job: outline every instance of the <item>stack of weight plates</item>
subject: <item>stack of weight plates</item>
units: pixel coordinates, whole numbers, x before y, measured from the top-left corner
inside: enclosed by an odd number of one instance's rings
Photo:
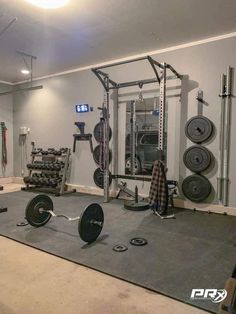
[[[93,134],[95,139],[99,144],[95,148],[93,152],[93,153],[94,160],[97,165],[100,167],[96,169],[93,176],[95,184],[100,188],[103,189],[104,187],[103,177],[104,173],[103,170],[105,165],[104,161],[103,142],[104,123],[101,121],[95,125]],[[109,150],[109,163],[111,162],[112,158],[112,152],[113,151]],[[110,141],[112,135],[112,131],[110,127],[109,132],[109,139]],[[109,184],[111,184],[112,180],[111,173],[109,173]]]
[[[194,202],[202,202],[210,195],[212,188],[211,184],[207,178],[201,174],[201,173],[209,168],[213,161],[213,156],[211,152],[205,147],[200,145],[210,139],[212,135],[214,130],[214,126],[212,122],[207,118],[199,115],[192,118],[187,122],[185,129],[185,134],[193,143],[197,144],[190,147],[186,150],[184,154],[183,159],[185,166],[195,174],[189,176],[183,180],[182,186],[182,190],[185,197]]]

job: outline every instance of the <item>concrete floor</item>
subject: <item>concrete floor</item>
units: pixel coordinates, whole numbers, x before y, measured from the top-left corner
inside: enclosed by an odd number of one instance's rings
[[[163,296],[158,294],[109,276],[64,260],[21,244],[0,236],[0,259],[1,263],[0,272],[0,314],[77,314],[81,313],[88,314],[148,314],[152,313],[169,314],[202,314],[206,312]]]
[[[0,194],[3,194],[13,192],[20,191],[22,187],[26,186],[25,185],[17,183],[8,183],[2,184],[0,183],[3,187],[4,188],[1,192],[0,190]]]

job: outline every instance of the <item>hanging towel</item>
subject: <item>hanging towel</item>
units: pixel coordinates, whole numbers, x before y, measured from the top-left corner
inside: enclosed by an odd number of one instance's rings
[[[154,164],[152,174],[151,184],[149,194],[149,199],[150,207],[154,210],[158,212],[159,214],[163,215],[167,214],[168,204],[168,187],[166,177],[166,173],[167,169],[164,163],[163,162],[158,160],[154,162]]]

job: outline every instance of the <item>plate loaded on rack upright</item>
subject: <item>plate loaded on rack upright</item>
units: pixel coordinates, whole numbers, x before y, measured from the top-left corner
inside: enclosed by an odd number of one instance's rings
[[[112,152],[109,147],[109,143],[111,139],[112,135],[112,131],[110,127],[107,130],[107,123],[108,115],[107,110],[104,103],[103,102],[103,107],[98,107],[98,111],[99,109],[101,111],[101,115],[100,122],[95,125],[94,130],[94,136],[95,140],[100,144],[95,147],[93,154],[94,159],[95,163],[99,165],[99,167],[95,170],[93,178],[95,183],[99,188],[103,189],[104,187],[104,172],[106,168],[106,163],[108,163],[108,169],[112,159]],[[108,175],[109,179],[107,184],[111,185],[112,179],[110,171],[109,170]],[[107,146],[108,148],[108,159],[106,158],[105,157],[107,153],[106,148]],[[106,135],[106,132],[108,132],[108,135]]]

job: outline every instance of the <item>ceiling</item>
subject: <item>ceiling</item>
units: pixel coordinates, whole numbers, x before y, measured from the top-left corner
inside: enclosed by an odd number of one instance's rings
[[[39,57],[34,64],[34,77],[42,76],[115,59],[159,49],[236,31],[236,0],[230,0],[144,0],[70,0],[70,4],[65,7],[54,10],[46,10],[35,7],[23,0],[0,0],[0,80],[15,82],[27,79],[19,72],[24,66],[24,62],[21,56],[15,52],[19,50]],[[15,16],[17,19],[5,32],[1,32]]]

